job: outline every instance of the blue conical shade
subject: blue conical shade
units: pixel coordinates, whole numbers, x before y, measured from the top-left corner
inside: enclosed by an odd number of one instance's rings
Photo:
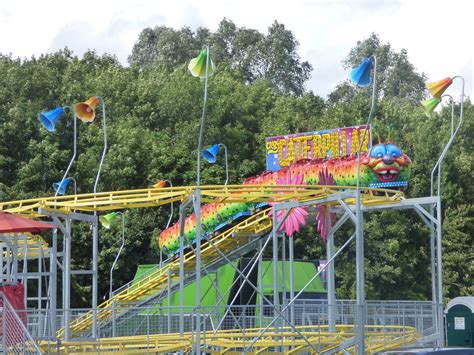
[[[350,75],[351,80],[354,84],[362,87],[366,87],[370,85],[372,81],[370,75],[371,74],[372,62],[369,58],[364,58],[361,64],[357,67],[351,70]]]
[[[215,144],[209,148],[202,150],[202,155],[207,162],[210,163],[215,163],[219,149],[219,144]]]
[[[48,131],[53,132],[55,129],[55,124],[64,113],[64,109],[63,107],[59,107],[52,110],[45,112],[39,114],[39,119],[42,124]]]
[[[53,187],[56,192],[60,195],[64,195],[65,194],[69,183],[69,180],[70,179],[66,178],[62,181],[62,185],[61,182],[61,181],[54,183],[53,182]]]

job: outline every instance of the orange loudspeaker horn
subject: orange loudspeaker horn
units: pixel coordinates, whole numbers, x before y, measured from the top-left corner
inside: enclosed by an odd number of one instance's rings
[[[79,103],[75,105],[75,111],[78,118],[84,122],[91,122],[94,120],[95,116],[95,110],[99,103],[99,97],[95,96],[91,97],[87,101]]]

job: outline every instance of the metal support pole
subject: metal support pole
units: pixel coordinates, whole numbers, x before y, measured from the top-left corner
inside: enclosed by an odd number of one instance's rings
[[[124,213],[120,212],[116,213],[121,214],[122,220],[122,234],[121,245],[112,265],[110,270],[109,281],[109,299],[111,299],[113,295],[113,270],[124,247],[125,241],[125,217]]]
[[[362,149],[367,131],[371,121],[375,106],[376,84],[377,58],[372,54],[374,65],[374,75],[372,91],[371,106],[368,119],[366,125],[362,138],[359,143],[357,158],[357,175],[356,198],[356,272],[357,294],[357,306],[356,339],[356,351],[357,355],[364,355],[365,349],[365,285],[364,262],[364,247],[363,224],[363,218],[361,205],[360,186],[360,165]]]
[[[285,234],[280,234],[281,242],[281,254],[282,274],[282,282],[281,289],[282,299],[282,303],[283,307],[286,303],[286,268],[287,264],[286,259],[286,239]]]
[[[445,344],[444,327],[443,300],[443,281],[442,258],[442,221],[441,200],[439,196],[436,209],[437,211],[437,248],[437,268],[438,296],[437,300],[438,304],[438,313],[439,343],[442,348]]]
[[[98,221],[96,213],[95,216],[96,218],[93,224],[93,229],[92,262],[92,303],[93,315],[92,334],[93,338],[97,336],[97,316],[98,294],[98,232]]]
[[[171,283],[171,270],[168,266],[167,275],[168,275],[167,284],[167,297],[168,303],[167,322],[168,331],[166,332],[171,333],[171,310],[172,302]]]
[[[49,297],[50,321],[50,335],[53,336],[56,334],[56,321],[57,299],[57,239],[58,237],[57,232],[57,228],[54,228],[52,235],[52,246],[50,258],[50,274],[51,272],[50,281],[50,293]]]
[[[55,192],[55,198],[58,194],[58,193],[62,186],[65,179],[66,179],[69,172],[74,162],[76,156],[77,150],[77,117],[74,111],[74,120],[73,118],[74,124],[73,122],[74,127],[74,131],[73,150],[73,155],[65,172]],[[76,189],[76,183],[74,179],[75,185],[75,191]]]
[[[279,291],[278,268],[278,241],[277,218],[277,214],[276,210],[273,210],[273,228],[272,232],[273,248],[273,256],[272,260],[273,266],[273,303],[275,307],[274,312],[274,316],[276,319],[279,313],[277,309],[279,305]],[[278,320],[275,324],[275,333],[279,332],[278,331],[278,327],[279,323]]]
[[[181,337],[184,336],[184,250],[185,228],[185,213],[187,206],[192,202],[192,195],[185,203],[180,206],[179,213],[179,219],[180,229],[179,242],[180,246],[179,253],[179,302],[180,306],[179,313],[179,333]]]
[[[263,273],[262,250],[262,245],[263,247],[262,239],[260,239],[258,243],[258,286],[257,284],[259,296],[259,327],[262,327],[263,321],[263,297],[261,296],[263,293]]]
[[[289,244],[289,270],[290,292],[290,300],[294,298],[294,290],[295,292],[294,285],[294,241],[293,237],[290,237],[288,242]],[[290,310],[290,320],[292,324],[296,324],[295,323],[294,304],[292,304]]]
[[[220,143],[219,146],[222,146],[224,148],[225,162],[226,177],[225,184],[223,185],[227,185],[229,180],[229,175],[228,158],[228,153],[227,148],[225,144]]]
[[[197,187],[194,196],[194,206],[196,221],[196,305],[197,309],[196,318],[196,343],[194,349],[196,353],[200,353],[201,343],[200,345],[201,327],[200,300],[201,296],[200,292],[201,264],[201,224],[200,213],[201,203],[200,180],[200,162],[202,143],[204,128],[204,121],[206,110],[207,98],[208,78],[209,56],[209,47],[206,47],[206,54],[205,83],[204,93],[203,108],[200,123],[197,158]]]
[[[196,336],[195,353],[199,354],[201,347],[201,304],[200,306],[201,298],[201,237],[202,233],[201,228],[201,217],[200,213],[201,205],[201,201],[200,188],[197,188],[195,192],[194,199],[194,211],[196,219],[196,240],[195,257],[196,263],[195,267],[196,289],[195,301],[196,317]]]
[[[65,318],[64,321],[64,340],[69,342],[70,336],[70,331],[69,324],[70,326],[71,307],[70,302],[71,280],[71,223],[70,219],[66,218],[65,221],[65,226],[64,243],[65,241],[64,250],[63,264],[64,272],[64,284],[63,286],[64,290],[64,294],[63,305]]]
[[[356,201],[356,276],[357,294],[356,305],[357,309],[356,326],[356,333],[357,355],[364,355],[365,349],[365,284],[364,261],[364,247],[363,224],[363,216],[361,206],[361,198],[359,190],[357,190]]]
[[[38,285],[37,296],[38,294],[37,307],[38,309],[42,309],[42,278],[43,277],[39,276],[38,281]],[[42,261],[40,256],[38,254],[38,269],[39,275],[41,275],[43,270],[42,269]]]
[[[327,266],[327,286],[328,308],[328,323],[330,332],[336,332],[336,306],[335,283],[335,262],[334,262]],[[327,236],[327,260],[331,260],[334,254],[334,234],[331,222],[329,207],[327,210],[326,220],[328,233]]]
[[[435,326],[434,327],[437,331],[439,335],[439,328],[438,330],[439,325],[438,318],[438,304],[437,285],[436,262],[436,245],[435,230],[435,226],[430,220],[428,226],[430,230],[430,255],[431,263],[430,261],[431,275],[432,299],[432,305],[433,317]],[[434,217],[434,210],[433,206],[430,206],[430,212]]]
[[[432,292],[437,292],[436,305],[437,303],[437,319],[439,339],[439,345],[443,347],[445,342],[444,331],[443,296],[442,256],[442,217],[441,194],[441,168],[442,162],[457,134],[462,124],[463,120],[464,92],[465,81],[463,77],[459,76],[454,76],[453,80],[457,78],[462,80],[461,103],[458,125],[453,132],[454,120],[454,103],[452,103],[451,116],[451,135],[431,173],[430,186],[430,192],[432,197],[434,194],[434,175],[437,170],[437,188],[438,200],[436,204],[437,220],[436,231],[437,273],[437,291],[432,284]],[[430,235],[432,278],[433,283],[434,265],[434,227],[431,223],[430,230]],[[433,207],[430,208],[431,215],[433,215]]]

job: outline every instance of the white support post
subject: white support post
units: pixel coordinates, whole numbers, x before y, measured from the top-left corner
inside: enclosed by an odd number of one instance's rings
[[[64,238],[65,242],[64,249],[63,265],[64,271],[64,282],[63,286],[64,294],[63,304],[64,312],[64,340],[69,342],[70,336],[70,330],[71,308],[70,301],[71,279],[71,222],[67,217],[65,220],[65,231]]]

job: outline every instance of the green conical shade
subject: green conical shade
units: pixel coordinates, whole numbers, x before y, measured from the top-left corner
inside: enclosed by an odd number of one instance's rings
[[[203,49],[200,53],[198,57],[192,59],[189,64],[188,68],[192,75],[196,77],[205,78],[206,72],[206,62],[207,50]],[[214,64],[210,58],[209,59],[208,76],[212,75],[212,74],[215,69],[215,68]]]
[[[423,106],[425,114],[429,117],[431,118],[432,114],[434,110],[440,102],[440,100],[436,98],[430,98],[432,99],[428,99],[421,102],[422,107]]]
[[[107,229],[110,229],[112,221],[117,218],[118,214],[116,212],[112,212],[110,213],[99,217],[99,220],[103,227]]]

